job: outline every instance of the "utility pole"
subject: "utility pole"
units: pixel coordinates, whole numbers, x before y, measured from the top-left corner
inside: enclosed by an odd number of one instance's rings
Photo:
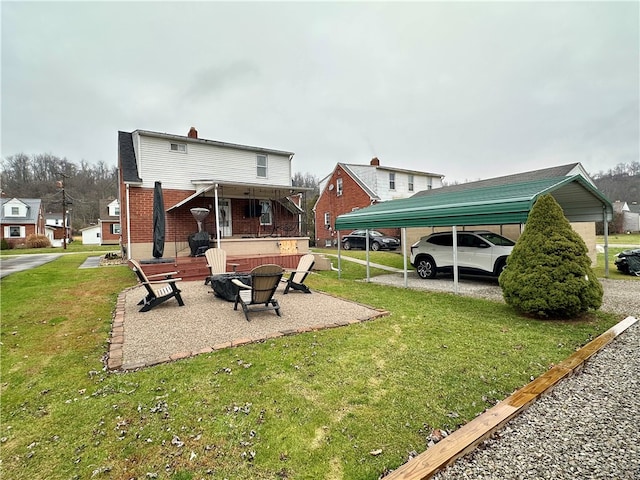
[[[60,181],[57,181],[56,184],[58,188],[61,188],[62,194],[62,215],[63,237],[63,247],[66,251],[67,247],[67,236],[66,213],[66,208],[67,204],[64,184],[64,180]],[[60,174],[65,178],[67,177],[63,174]]]

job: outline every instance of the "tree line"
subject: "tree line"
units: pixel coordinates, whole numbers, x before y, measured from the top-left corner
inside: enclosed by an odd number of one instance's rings
[[[118,198],[117,168],[102,162],[93,165],[83,159],[79,165],[68,160],[49,153],[28,155],[21,153],[2,158],[2,170],[0,174],[0,186],[3,197],[15,198],[38,198],[42,200],[44,213],[62,214],[63,187],[64,191],[66,208],[70,216],[72,229],[76,230],[97,222],[100,216],[99,199]]]

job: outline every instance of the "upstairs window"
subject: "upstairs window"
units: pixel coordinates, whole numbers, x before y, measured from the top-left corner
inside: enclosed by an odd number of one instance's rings
[[[412,175],[408,175],[408,191],[412,192],[413,190],[414,192],[414,176]]]
[[[178,143],[171,143],[170,146],[170,150],[173,151],[182,153],[186,153],[187,149],[187,148],[186,144]]]
[[[257,155],[256,160],[256,166],[257,170],[256,171],[257,177],[262,178],[267,178],[267,156],[265,155]]]
[[[394,172],[390,172],[389,175],[389,189],[391,190],[395,190],[396,186],[395,185],[395,174]]]
[[[341,196],[343,193],[343,180],[342,178],[338,178],[336,181],[336,194],[337,196]]]
[[[330,212],[325,212],[324,215],[324,225],[326,226],[330,226]]]

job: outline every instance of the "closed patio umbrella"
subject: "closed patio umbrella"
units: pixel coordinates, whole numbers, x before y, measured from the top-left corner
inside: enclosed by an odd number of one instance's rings
[[[153,219],[153,258],[160,258],[163,256],[165,240],[165,217],[164,204],[162,192],[161,182],[156,181],[154,187]]]

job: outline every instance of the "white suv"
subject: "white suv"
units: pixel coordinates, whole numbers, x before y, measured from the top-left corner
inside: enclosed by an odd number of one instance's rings
[[[458,264],[460,272],[499,276],[506,266],[506,259],[511,252],[515,243],[511,240],[498,234],[488,231],[465,231],[457,233],[457,246]],[[422,278],[434,278],[438,272],[453,272],[453,232],[442,232],[423,237],[417,242],[411,246],[411,264],[416,268],[418,275]]]

